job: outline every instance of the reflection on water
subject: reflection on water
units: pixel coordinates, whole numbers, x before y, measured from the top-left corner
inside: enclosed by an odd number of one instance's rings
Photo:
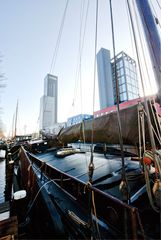
[[[5,182],[5,161],[3,157],[5,156],[5,152],[4,150],[0,150],[0,203],[4,202],[4,198]]]

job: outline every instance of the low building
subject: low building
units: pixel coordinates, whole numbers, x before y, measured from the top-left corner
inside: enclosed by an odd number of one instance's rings
[[[92,118],[93,116],[94,115],[84,114],[80,114],[75,116],[74,116],[67,119],[67,127],[80,123],[84,120],[87,120]]]
[[[48,128],[42,130],[41,132],[45,133],[46,134],[52,134],[55,135],[53,134],[57,135],[61,129],[66,127],[67,125],[67,123],[65,122],[61,122],[63,123],[56,123],[52,126]]]

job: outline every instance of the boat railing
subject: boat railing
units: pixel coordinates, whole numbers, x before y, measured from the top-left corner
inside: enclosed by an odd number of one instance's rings
[[[97,218],[104,222],[114,230],[121,232],[126,236],[131,239],[144,239],[144,233],[139,215],[138,209],[129,205],[118,199],[94,187],[90,184],[88,182],[86,183],[77,178],[66,173],[52,166],[48,163],[44,162],[34,155],[25,151],[25,150],[22,146],[21,150],[21,154],[20,159],[23,159],[22,164],[22,169],[33,165],[36,166],[40,173],[40,177],[42,180],[43,175],[57,184],[64,191],[78,203],[80,203],[81,208],[87,209],[90,207],[89,204],[96,209],[97,214]],[[89,198],[92,194],[92,199],[90,204]],[[26,176],[26,183],[29,176]]]

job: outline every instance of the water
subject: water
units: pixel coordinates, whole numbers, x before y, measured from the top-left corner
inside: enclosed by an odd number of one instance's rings
[[[0,157],[3,157],[1,158],[0,159],[0,203],[4,202],[5,201],[4,198],[5,182],[5,159],[4,161],[3,156],[5,156],[5,152],[4,150],[0,150]]]

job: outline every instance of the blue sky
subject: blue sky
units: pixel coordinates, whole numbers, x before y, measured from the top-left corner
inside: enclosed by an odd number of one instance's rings
[[[39,108],[40,98],[43,94],[43,90],[44,78],[49,71],[62,17],[66,2],[66,0],[0,0],[0,7],[1,11],[0,18],[1,25],[0,26],[0,53],[2,56],[2,61],[0,64],[0,71],[5,73],[6,81],[7,86],[1,94],[0,104],[3,109],[3,113],[1,117],[6,129],[7,134],[12,132],[13,117],[16,108],[17,100],[19,101],[18,126],[19,133],[36,131],[38,128]],[[87,113],[92,113],[92,95],[94,68],[94,54],[95,4],[94,0],[89,0],[89,8],[84,45],[82,56],[81,73],[83,97],[83,104],[81,109],[79,100],[74,110],[72,106],[74,95],[80,95],[79,91],[74,93],[76,78],[76,73],[78,57],[80,26],[80,10],[84,0],[70,0],[67,12],[63,31],[55,67],[51,73],[58,76],[58,122],[64,121],[73,114],[82,112]],[[124,51],[131,56],[133,56],[133,51],[131,45],[131,40],[126,13],[125,0],[114,0],[113,5],[115,13],[114,16],[115,22],[116,40],[118,40],[116,44],[116,52]],[[109,4],[107,0],[99,0],[98,44],[98,50],[102,47],[110,49],[112,54],[112,49],[111,32],[109,10]],[[95,110],[99,109],[98,94],[96,90],[96,99]],[[87,6],[87,0],[85,0],[85,6]]]

